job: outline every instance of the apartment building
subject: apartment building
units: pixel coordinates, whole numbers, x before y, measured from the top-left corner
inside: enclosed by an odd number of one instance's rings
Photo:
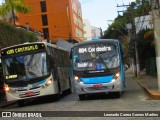
[[[70,42],[82,42],[84,37],[82,17],[82,13],[81,6],[80,2],[77,0],[25,0],[25,4],[29,5],[33,10],[28,14],[20,14],[22,13],[17,14],[18,18],[18,24],[21,25],[30,27],[36,29],[34,30],[42,31],[44,40],[47,40],[53,43],[57,42],[58,39],[63,39]]]
[[[91,26],[92,39],[93,38],[98,37],[99,39],[102,35],[102,29],[94,26]]]
[[[84,33],[84,40],[92,40],[91,26],[90,21],[87,19],[83,19]]]

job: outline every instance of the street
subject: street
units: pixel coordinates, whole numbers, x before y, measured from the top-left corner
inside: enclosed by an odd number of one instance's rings
[[[52,97],[45,97],[36,99],[27,103],[26,104],[26,105],[22,107],[18,107],[18,105],[16,104],[9,106],[5,108],[1,109],[1,111],[159,111],[160,102],[156,100],[152,100],[144,90],[137,82],[137,81],[132,78],[132,76],[128,75],[126,75],[126,86],[127,84],[126,90],[122,95],[120,98],[113,98],[113,96],[101,94],[102,95],[97,95],[87,96],[85,100],[81,101],[79,100],[78,96],[74,94],[70,94],[62,97],[59,101],[56,101],[52,100]],[[130,119],[133,119],[133,117],[130,117]],[[92,119],[96,119],[95,117]],[[153,118],[156,119],[156,118],[157,117]],[[79,120],[78,117],[77,120]]]

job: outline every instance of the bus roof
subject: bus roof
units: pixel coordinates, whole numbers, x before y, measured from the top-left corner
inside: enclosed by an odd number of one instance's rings
[[[86,41],[79,43],[77,43],[73,46],[77,47],[75,46],[81,46],[91,44],[98,43],[102,42],[103,44],[103,42],[108,43],[106,42],[114,44],[118,42],[118,40],[116,39],[98,39],[100,40],[91,41],[93,40]]]

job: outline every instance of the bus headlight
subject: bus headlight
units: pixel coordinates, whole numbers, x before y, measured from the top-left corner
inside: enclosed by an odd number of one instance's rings
[[[78,76],[74,76],[74,80],[78,80],[80,78]]]
[[[47,81],[45,84],[45,86],[48,86],[52,83],[53,79],[52,78],[48,80]]]
[[[74,80],[78,82],[78,83],[82,83],[82,82],[79,78],[78,76],[74,76]]]
[[[113,80],[114,78],[115,80],[120,76],[120,72],[117,72],[114,76]]]
[[[4,89],[7,93],[10,89],[8,85],[5,85],[4,88]]]

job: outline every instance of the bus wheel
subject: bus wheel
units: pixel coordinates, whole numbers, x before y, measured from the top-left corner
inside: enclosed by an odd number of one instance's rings
[[[85,99],[85,95],[83,94],[79,94],[79,100],[84,100]]]
[[[24,100],[21,100],[17,101],[19,107],[20,107],[24,106]]]

